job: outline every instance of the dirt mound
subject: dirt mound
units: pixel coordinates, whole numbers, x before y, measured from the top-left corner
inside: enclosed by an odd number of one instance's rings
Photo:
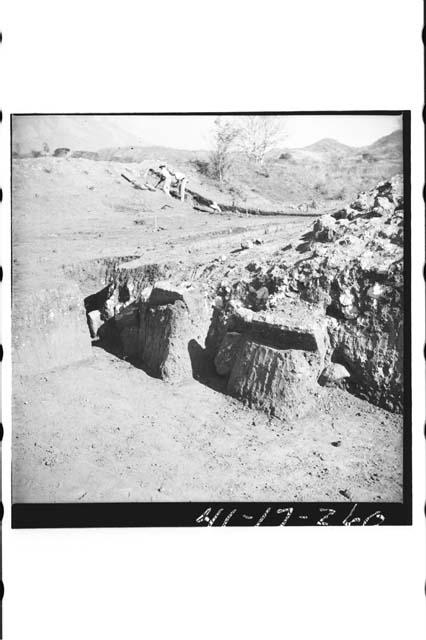
[[[266,310],[279,312],[289,319],[294,315],[326,322],[329,342],[325,365],[336,363],[343,365],[350,374],[344,383],[349,390],[384,408],[401,412],[403,404],[403,248],[404,226],[402,176],[396,176],[368,192],[361,193],[350,205],[330,215],[319,218],[296,246],[290,245],[268,260],[247,265],[250,276],[224,287],[220,285],[217,290],[221,302],[217,305],[206,346],[216,353],[228,321],[229,308],[237,301],[254,310],[259,306],[259,291],[266,289],[268,294],[260,296],[261,303]]]

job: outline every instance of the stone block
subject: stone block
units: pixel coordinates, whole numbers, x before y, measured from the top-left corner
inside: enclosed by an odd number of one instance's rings
[[[140,317],[139,338],[139,356],[151,374],[168,381],[182,381],[192,377],[192,367],[188,348],[189,342],[192,338],[191,323],[188,311],[183,301],[177,300],[174,304],[162,305],[158,307],[145,307]]]
[[[278,418],[290,420],[300,417],[306,413],[313,404],[317,375],[316,368],[311,365],[305,351],[297,350],[279,350],[257,343],[250,339],[245,339],[238,352],[228,382],[227,391],[233,396]]]
[[[288,322],[285,317],[270,317],[266,314],[246,313],[244,309],[240,311],[236,311],[228,321],[227,327],[229,331],[240,333],[261,344],[282,350],[300,350],[318,353],[320,357],[324,355],[327,347],[327,339],[326,328],[314,322],[310,325],[309,323],[301,324]]]

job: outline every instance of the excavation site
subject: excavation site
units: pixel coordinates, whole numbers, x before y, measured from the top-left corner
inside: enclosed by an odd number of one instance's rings
[[[18,503],[83,502],[301,501],[402,502],[403,398],[404,200],[400,140],[391,133],[386,150],[376,163],[361,157],[374,151],[341,151],[340,175],[351,175],[352,184],[329,200],[314,189],[315,179],[310,174],[306,183],[296,183],[296,170],[307,171],[307,162],[337,166],[327,144],[303,158],[292,151],[294,163],[276,153],[252,179],[234,169],[238,188],[227,189],[206,174],[201,161],[157,150],[126,157],[120,149],[100,157],[66,148],[34,156],[16,153],[12,161],[13,195],[12,255],[13,283],[13,502]],[[170,193],[155,184],[163,171],[156,158],[164,157],[189,176],[184,194],[171,182]],[[358,184],[350,161],[364,172]],[[276,194],[272,182],[285,185]]]

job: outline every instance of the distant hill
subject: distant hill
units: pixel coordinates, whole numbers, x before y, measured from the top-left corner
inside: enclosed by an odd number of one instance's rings
[[[370,189],[380,181],[402,172],[402,131],[398,130],[380,138],[368,146],[352,147],[330,138],[325,138],[302,148],[288,148],[276,149],[269,153],[263,168],[246,161],[241,154],[236,152],[225,185],[218,184],[209,174],[209,152],[205,150],[193,151],[148,145],[120,125],[120,118],[104,116],[16,116],[13,121],[13,147],[19,146],[19,155],[31,154],[32,150],[40,150],[46,141],[52,153],[56,147],[69,147],[78,158],[77,151],[93,152],[82,156],[90,159],[134,164],[130,171],[140,172],[163,161],[186,173],[192,184],[197,184],[205,190],[229,192],[236,202],[258,205],[265,208],[268,203],[290,203],[315,202],[330,208],[352,199],[361,191]]]
[[[174,163],[189,162],[195,158],[199,154],[207,154],[202,151],[198,152],[177,149],[161,146],[135,146],[130,147],[125,146],[121,147],[104,148],[99,150],[97,155],[99,160],[106,160],[124,162],[135,162],[150,161],[155,164],[164,161],[170,163]]]
[[[324,138],[303,148],[305,150],[320,152],[328,152],[349,153],[352,151],[352,147],[349,146],[334,139],[328,138]]]
[[[402,154],[402,144],[403,146],[402,130],[400,129],[380,138],[373,143],[367,147],[364,147],[364,150],[373,154],[385,154],[389,155]]]
[[[116,117],[104,116],[42,116],[13,116],[12,127],[12,149],[21,155],[41,150],[45,142],[52,152],[57,147],[67,147],[74,150],[96,151],[101,148],[108,146],[112,147],[123,146],[144,145],[145,141],[133,135],[120,125],[120,119]]]

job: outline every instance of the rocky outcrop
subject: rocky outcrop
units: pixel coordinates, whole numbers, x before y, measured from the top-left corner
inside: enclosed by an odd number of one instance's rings
[[[369,192],[360,194],[352,203],[331,215],[324,215],[314,223],[311,231],[304,236],[302,243],[280,260],[275,259],[253,270],[252,288],[266,287],[269,292],[266,309],[284,313],[293,307],[307,306],[313,312],[319,313],[327,323],[329,346],[325,364],[336,363],[345,367],[350,375],[343,384],[351,391],[389,410],[401,411],[403,406],[403,316],[404,282],[403,246],[404,240],[403,185],[401,176],[396,176],[390,180],[382,182]],[[225,299],[224,306],[234,303],[239,294],[244,304],[250,305],[250,283],[243,286],[234,285]],[[223,331],[223,310],[217,309],[215,327],[210,332],[207,346],[213,350]],[[218,292],[224,297],[224,292],[219,288]]]
[[[397,176],[390,181],[383,182],[370,192],[361,194],[348,208],[335,214],[334,225],[328,219],[319,231],[323,218],[313,226],[313,237],[318,242],[334,242],[326,251],[314,243],[312,259],[287,270],[286,286],[295,289],[304,300],[322,304],[327,314],[338,322],[329,324],[330,341],[334,349],[333,359],[346,367],[351,374],[348,388],[379,405],[391,410],[401,411],[403,403],[403,304],[404,297],[403,258],[404,230],[402,180]]]

